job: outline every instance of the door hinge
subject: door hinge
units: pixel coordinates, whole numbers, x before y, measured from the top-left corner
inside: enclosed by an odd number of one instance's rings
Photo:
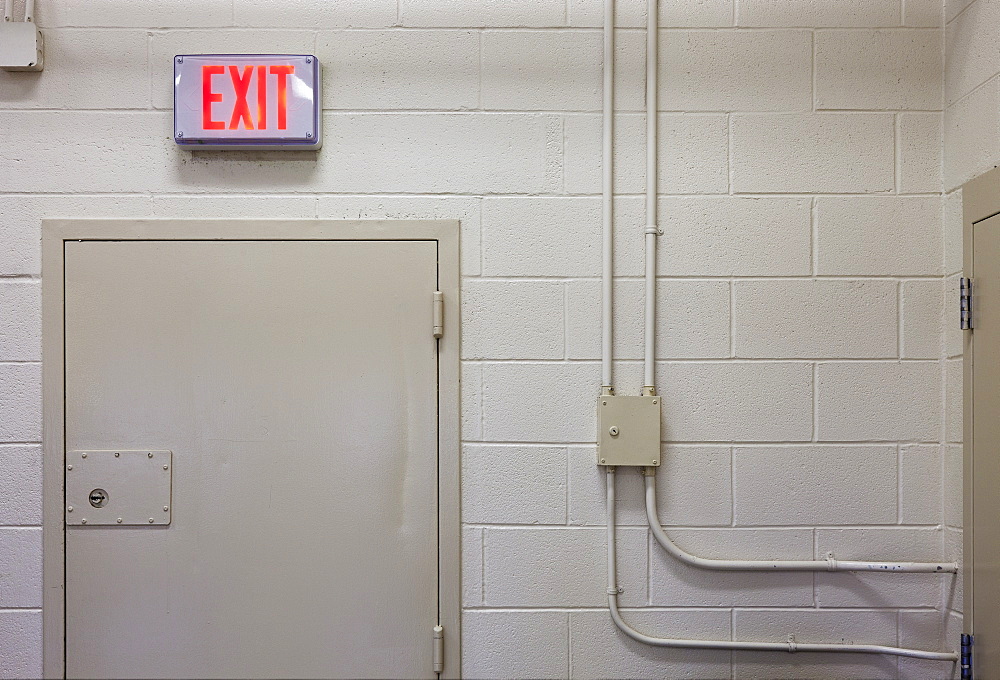
[[[972,316],[973,302],[972,279],[963,277],[960,280],[960,328],[963,330],[971,330],[973,326]]]
[[[973,680],[973,662],[972,649],[974,642],[974,636],[970,634],[961,634],[960,639],[961,647],[960,658],[961,680]]]
[[[435,673],[439,673],[443,672],[444,662],[444,630],[442,626],[438,625],[433,628],[433,669]]]
[[[440,290],[433,293],[433,338],[440,338],[443,336],[444,324],[444,305],[443,294]]]

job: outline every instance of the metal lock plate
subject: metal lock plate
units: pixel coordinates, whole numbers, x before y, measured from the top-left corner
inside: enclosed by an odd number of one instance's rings
[[[601,396],[598,402],[598,464],[621,466],[660,466],[661,400],[660,396]]]
[[[171,501],[172,455],[170,451],[141,450],[137,451],[72,451],[66,455],[66,495],[65,520],[67,525],[85,526],[150,526],[170,524],[172,511]]]

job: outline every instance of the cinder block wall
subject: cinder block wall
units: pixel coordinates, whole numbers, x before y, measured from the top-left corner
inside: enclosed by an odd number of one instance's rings
[[[951,666],[881,657],[662,651],[626,642],[615,632],[604,608],[603,477],[594,464],[594,411],[599,382],[601,7],[600,0],[179,0],[168,4],[38,0],[37,16],[46,38],[46,70],[39,74],[0,74],[0,437],[0,596],[0,677],[40,672],[40,440],[39,220],[47,216],[458,218],[463,222],[463,477],[464,671],[467,677],[944,677]],[[664,465],[658,476],[662,518],[682,546],[707,556],[752,558],[881,557],[921,560],[953,556],[959,547],[960,505],[943,502],[943,482],[952,493],[955,428],[943,405],[957,387],[954,337],[944,349],[943,291],[961,261],[942,245],[941,121],[943,68],[941,0],[663,0],[661,9],[659,335],[657,372],[665,416]],[[934,575],[709,573],[682,567],[649,542],[637,473],[621,474],[620,570],[628,618],[647,632],[669,636],[871,642],[941,648],[956,646],[953,579]],[[184,152],[171,143],[171,57],[178,52],[316,52],[325,64],[325,146],[321,153]],[[616,378],[619,394],[637,393],[641,380],[644,1],[618,0]],[[981,98],[993,106],[978,124],[996,126],[997,78],[950,75],[949,113],[965,121]],[[977,0],[947,26],[986,44],[995,25],[997,0]],[[951,189],[967,171],[946,172]]]
[[[947,303],[945,309],[945,438],[944,507],[945,543],[948,559],[962,558],[962,464],[963,410],[962,338],[956,308],[963,262],[963,241],[962,184],[1000,164],[1000,49],[997,45],[995,28],[1000,24],[1000,0],[947,0],[946,5],[943,165],[944,213],[944,254]],[[963,590],[960,577],[946,597],[945,606],[955,621],[960,621],[963,609]]]

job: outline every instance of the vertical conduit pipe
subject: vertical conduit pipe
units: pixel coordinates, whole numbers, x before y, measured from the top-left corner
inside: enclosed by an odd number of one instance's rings
[[[614,393],[612,379],[613,329],[613,137],[614,87],[614,0],[604,0],[604,54],[603,77],[603,159],[602,163],[603,179],[602,191],[603,195],[602,304],[602,394],[609,395]]]
[[[645,254],[644,382],[643,395],[655,396],[655,349],[656,329],[655,325],[656,285],[656,252],[658,231],[657,222],[657,200],[658,178],[657,153],[658,147],[657,112],[658,35],[658,0],[648,0],[647,7],[646,88],[646,207]]]

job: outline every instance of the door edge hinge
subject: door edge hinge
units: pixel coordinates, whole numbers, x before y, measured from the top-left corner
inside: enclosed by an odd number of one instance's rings
[[[434,673],[442,673],[444,666],[444,628],[439,625],[433,627],[433,667]]]
[[[962,633],[960,637],[960,648],[961,646],[960,660],[961,680],[973,680],[973,661],[972,648],[974,644],[974,635]]]
[[[435,291],[433,294],[433,338],[440,338],[443,336],[444,324],[444,300],[442,291]]]
[[[973,308],[973,282],[972,278],[960,277],[960,328],[963,330],[973,330],[973,320],[972,316]]]

